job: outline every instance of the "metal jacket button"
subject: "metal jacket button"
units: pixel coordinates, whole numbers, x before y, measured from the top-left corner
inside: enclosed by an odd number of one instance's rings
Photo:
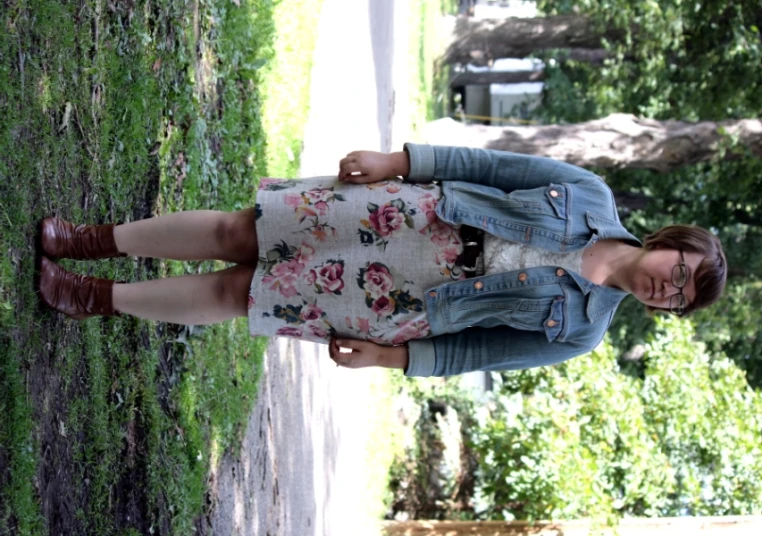
[[[556,271],[556,275],[560,277],[564,275],[565,275],[566,272],[561,268],[558,268]]]
[[[555,190],[552,190],[549,192],[551,196],[555,198],[558,197],[559,193]]]
[[[546,326],[551,328],[556,326],[557,324],[557,322],[553,320],[549,320],[546,322]]]
[[[437,295],[436,291],[431,291],[430,290],[429,295],[431,298],[435,298]]]
[[[524,282],[527,280],[527,274],[523,272],[521,273],[520,273],[518,277],[519,281]]]
[[[482,289],[483,287],[483,283],[480,281],[478,281],[474,283],[474,288],[478,290]]]

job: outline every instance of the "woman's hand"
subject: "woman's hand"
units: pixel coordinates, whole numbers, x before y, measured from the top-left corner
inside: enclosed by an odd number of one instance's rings
[[[366,184],[409,174],[409,160],[406,152],[384,153],[372,151],[353,151],[340,161],[339,180],[356,184]]]
[[[382,346],[371,342],[348,339],[338,339],[333,337],[329,345],[329,354],[332,360],[339,366],[350,368],[361,368],[374,366],[406,369],[408,362],[408,355],[407,346]],[[341,348],[352,350],[350,352],[340,352]]]

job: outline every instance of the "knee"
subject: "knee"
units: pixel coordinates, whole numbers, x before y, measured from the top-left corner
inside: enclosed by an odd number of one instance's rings
[[[255,263],[258,256],[256,234],[254,223],[254,209],[225,214],[217,223],[215,230],[215,239],[224,251],[235,252],[235,262],[247,262],[253,260]]]
[[[239,241],[238,231],[235,220],[232,215],[226,213],[217,220],[214,231],[214,236],[215,240],[223,250],[227,251],[238,246],[237,242]]]
[[[214,289],[215,295],[220,304],[226,308],[240,310],[244,315],[247,308],[248,299],[248,295],[254,271],[254,268],[244,265],[240,265],[228,269],[218,273],[216,284]]]

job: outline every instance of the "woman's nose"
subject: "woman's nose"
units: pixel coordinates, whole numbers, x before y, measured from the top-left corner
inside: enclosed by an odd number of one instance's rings
[[[664,280],[662,283],[662,297],[669,297],[675,294],[680,290],[672,284],[671,280]]]

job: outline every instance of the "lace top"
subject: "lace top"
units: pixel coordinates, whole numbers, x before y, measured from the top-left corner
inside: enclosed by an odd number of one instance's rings
[[[583,250],[566,253],[551,252],[540,248],[507,241],[489,234],[485,232],[483,247],[483,269],[485,274],[491,274],[508,271],[544,266],[559,266],[569,271],[581,273]]]

